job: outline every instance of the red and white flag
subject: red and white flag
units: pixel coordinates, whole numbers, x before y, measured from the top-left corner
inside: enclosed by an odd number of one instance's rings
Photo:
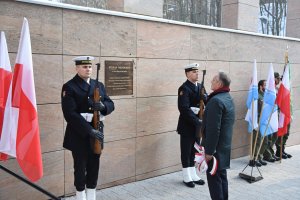
[[[291,112],[290,103],[291,97],[290,93],[291,89],[290,80],[290,68],[289,64],[288,64],[285,69],[283,76],[282,82],[278,91],[276,102],[278,106],[280,109],[279,117],[278,130],[278,136],[282,136],[286,134],[287,132],[287,127],[291,120]]]
[[[7,160],[8,155],[16,157],[16,129],[16,125],[17,113],[16,109],[12,108],[12,103],[11,99],[12,93],[12,78],[13,74],[11,68],[7,46],[6,40],[4,32],[1,32],[0,43],[0,153],[0,160]]]
[[[20,39],[20,40],[13,77],[13,88],[12,105],[19,109],[19,114],[17,127],[16,156],[17,160],[23,172],[30,181],[38,181],[43,175],[43,169],[41,153],[40,140],[39,128],[37,112],[35,89],[34,83],[32,59],[31,44],[28,22],[26,18],[24,18]]]

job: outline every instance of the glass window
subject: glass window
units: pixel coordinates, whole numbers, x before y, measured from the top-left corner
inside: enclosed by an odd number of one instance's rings
[[[163,11],[163,16],[164,18],[173,20],[193,23],[198,24],[208,25],[220,27],[221,25],[221,0],[164,0]]]
[[[258,32],[261,33],[270,35],[285,36],[286,34],[286,26],[287,6],[287,0],[260,0],[259,4],[260,4],[259,20],[258,27]]]

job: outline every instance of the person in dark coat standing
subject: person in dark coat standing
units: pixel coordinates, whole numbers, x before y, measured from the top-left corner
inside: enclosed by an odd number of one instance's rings
[[[181,159],[183,176],[183,181],[186,186],[191,187],[195,187],[195,184],[202,185],[206,183],[201,179],[196,173],[194,161],[195,155],[194,143],[198,140],[197,135],[200,130],[201,126],[201,121],[198,116],[200,100],[200,94],[201,84],[198,83],[198,72],[199,64],[195,63],[189,65],[185,67],[185,73],[187,80],[179,87],[178,92],[178,109],[180,113],[178,122],[177,131],[180,136]]]
[[[226,169],[230,168],[230,158],[232,138],[234,119],[235,121],[235,108],[233,100],[229,93],[230,89],[229,88],[231,80],[224,72],[220,72],[211,80],[211,90],[213,91],[208,97],[204,115],[203,125],[204,133],[202,144],[205,149],[205,157],[208,164],[207,177],[208,184],[210,195],[213,200],[224,200],[228,199],[228,186],[227,173]],[[217,160],[218,166],[217,170],[215,174],[211,173],[211,168],[214,164],[212,159],[214,156]]]
[[[90,140],[92,138],[97,139],[103,142],[104,138],[103,131],[103,120],[105,116],[111,113],[114,109],[114,103],[107,95],[103,83],[99,82],[100,88],[101,102],[93,102],[93,95],[97,80],[91,79],[92,69],[92,60],[95,59],[91,56],[81,56],[74,59],[77,73],[73,78],[63,85],[61,95],[62,109],[64,117],[67,123],[63,145],[63,147],[71,151],[72,153],[74,164],[74,184],[76,188],[76,200],[83,200],[92,200],[96,200],[96,193],[95,189],[97,185],[99,167],[100,155],[94,154]],[[93,129],[92,122],[93,111],[100,111],[101,115],[100,120],[100,130]]]

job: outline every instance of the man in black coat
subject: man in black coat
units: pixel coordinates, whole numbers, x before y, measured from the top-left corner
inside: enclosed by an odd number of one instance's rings
[[[181,161],[182,162],[183,180],[184,184],[189,187],[195,187],[195,184],[203,185],[205,182],[201,178],[197,176],[194,163],[195,153],[194,145],[195,141],[200,140],[197,137],[201,127],[201,121],[198,116],[200,100],[200,94],[201,84],[198,83],[198,72],[199,64],[195,63],[189,65],[185,67],[185,72],[187,79],[178,89],[178,109],[180,113],[177,129],[178,134],[180,134]]]
[[[96,80],[91,79],[92,69],[92,60],[95,59],[91,56],[81,56],[74,59],[77,73],[73,78],[63,85],[61,94],[62,110],[67,123],[63,145],[63,147],[73,152],[72,153],[74,164],[74,184],[76,188],[76,198],[79,200],[85,200],[86,198],[85,187],[87,190],[87,200],[95,200],[96,196],[95,189],[97,185],[99,167],[100,155],[94,154],[90,140],[91,138],[99,140],[103,142],[104,137],[103,132],[103,120],[105,116],[111,113],[114,109],[114,103],[107,95],[103,83],[99,82],[100,88],[101,102],[94,102],[93,97],[94,89],[96,85]],[[101,115],[100,120],[100,126],[99,130],[93,129],[92,122],[93,111],[100,111]]]
[[[207,177],[208,184],[210,195],[213,200],[224,200],[228,199],[228,188],[227,173],[226,169],[230,168],[230,158],[232,138],[234,119],[235,121],[235,110],[233,100],[229,93],[230,89],[229,88],[231,80],[224,72],[219,72],[213,79],[211,82],[211,90],[213,91],[208,97],[204,115],[203,125],[204,133],[202,144],[205,149],[205,157],[208,164]],[[211,173],[211,168],[213,164],[213,156],[215,157],[218,163],[218,167],[215,173]]]

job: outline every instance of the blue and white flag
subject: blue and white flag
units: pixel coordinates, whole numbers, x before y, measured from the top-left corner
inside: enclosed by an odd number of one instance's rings
[[[257,111],[258,99],[258,94],[257,75],[257,71],[256,60],[254,60],[253,71],[253,73],[251,79],[251,83],[249,88],[247,101],[246,103],[248,110],[245,119],[248,123],[248,132],[251,133],[252,133],[254,129],[257,129],[258,125],[258,115]]]
[[[263,104],[263,108],[260,121],[260,131],[263,136],[266,135],[266,136],[278,131],[278,118],[277,105],[275,104],[276,96],[275,81],[274,76],[274,72],[272,62],[270,65],[268,77],[266,84],[266,89],[264,95]],[[268,125],[268,123],[270,117],[270,121]]]

